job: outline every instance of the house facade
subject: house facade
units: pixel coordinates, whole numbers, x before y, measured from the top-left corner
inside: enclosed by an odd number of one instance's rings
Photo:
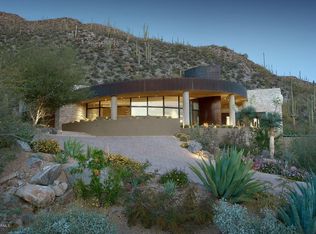
[[[236,125],[236,112],[245,106],[252,105],[262,111],[269,112],[274,110],[276,101],[278,99],[281,106],[283,101],[280,89],[260,90],[248,90],[240,84],[235,82],[220,80],[220,68],[217,66],[200,66],[184,71],[184,77],[135,80],[122,81],[97,85],[93,86],[89,88],[91,94],[88,100],[82,100],[81,102],[64,106],[58,110],[55,116],[55,126],[60,129],[65,130],[75,130],[79,128],[73,128],[74,124],[77,126],[85,124],[94,122],[101,120],[114,120],[113,121],[130,119],[131,122],[137,120],[144,123],[145,119],[160,119],[164,121],[168,120],[183,126],[201,125],[206,123],[216,125]],[[108,124],[109,122],[102,121],[103,124]]]

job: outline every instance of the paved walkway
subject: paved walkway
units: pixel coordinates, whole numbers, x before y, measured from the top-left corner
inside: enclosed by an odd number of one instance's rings
[[[63,132],[62,134],[52,135],[46,135],[45,137],[56,139],[62,147],[64,141],[70,138],[74,138],[84,144],[94,146],[103,149],[107,152],[122,154],[132,159],[143,162],[149,161],[151,164],[150,170],[152,171],[157,170],[161,174],[169,170],[176,168],[180,169],[186,172],[191,180],[198,183],[201,183],[195,174],[188,167],[189,164],[195,164],[196,160],[200,160],[200,157],[187,151],[187,150],[180,147],[180,142],[174,136],[98,136],[98,137],[80,133],[70,132]],[[286,186],[295,186],[295,183],[286,180],[278,176],[259,172],[256,172],[254,176],[258,180],[267,182],[271,184],[273,189],[270,192],[277,194],[282,192]]]
[[[188,167],[188,164],[195,164],[195,160],[199,160],[199,157],[180,147],[180,142],[174,136],[98,136],[98,137],[85,134],[81,134],[66,132],[62,134],[52,135],[46,135],[45,137],[56,139],[62,147],[64,141],[70,138],[74,138],[81,142],[81,143],[103,149],[107,152],[122,154],[132,159],[143,162],[149,161],[151,164],[150,171],[158,170],[161,174],[167,171],[176,168],[180,169],[188,173],[190,179],[195,182],[199,182],[198,178],[196,177]]]

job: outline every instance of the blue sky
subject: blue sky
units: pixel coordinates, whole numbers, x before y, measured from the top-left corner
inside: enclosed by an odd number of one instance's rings
[[[316,0],[219,0],[215,1],[209,0],[196,0],[192,1],[184,0],[154,0],[120,0],[110,1],[92,0],[88,1],[74,0],[0,0],[0,11],[15,13],[27,19],[32,20],[61,17],[70,17],[78,19],[83,22],[90,22],[106,24],[109,20],[115,26],[125,31],[129,31],[136,35],[141,35],[143,25],[148,23],[151,36],[163,37],[166,41],[177,40],[184,41],[194,45],[214,45],[226,46],[240,53],[247,53],[250,59],[263,65],[263,53],[265,53],[266,64],[280,75],[298,75],[300,70],[303,78],[316,81]]]

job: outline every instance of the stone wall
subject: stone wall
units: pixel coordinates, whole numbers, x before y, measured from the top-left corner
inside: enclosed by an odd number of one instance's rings
[[[60,129],[62,128],[62,124],[76,122],[74,121],[86,120],[86,109],[85,105],[79,104],[71,104],[61,107],[55,114],[55,128]]]
[[[280,88],[273,88],[269,89],[263,89],[247,90],[247,96],[248,102],[247,100],[246,106],[251,106],[255,107],[257,112],[272,112],[276,111],[277,112],[282,116],[282,112],[283,96],[282,96]]]

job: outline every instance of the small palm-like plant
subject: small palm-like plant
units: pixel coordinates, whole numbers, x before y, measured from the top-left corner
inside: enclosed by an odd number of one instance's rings
[[[289,203],[282,207],[278,210],[278,216],[280,220],[284,223],[289,226],[294,226],[299,233],[316,233],[316,178],[315,174],[312,174],[305,184],[297,184],[298,190],[292,189],[287,193],[286,197],[288,202]]]
[[[215,164],[211,160],[205,161],[203,158],[202,161],[197,161],[197,166],[190,165],[191,170],[197,175],[207,189],[217,198],[223,198],[231,202],[236,203],[248,201],[253,199],[255,194],[264,190],[264,183],[254,180],[253,177],[254,172],[252,169],[252,161],[243,161],[242,158],[243,151],[239,151],[239,152],[235,149],[226,149],[228,150],[223,150],[221,155],[215,159]]]

